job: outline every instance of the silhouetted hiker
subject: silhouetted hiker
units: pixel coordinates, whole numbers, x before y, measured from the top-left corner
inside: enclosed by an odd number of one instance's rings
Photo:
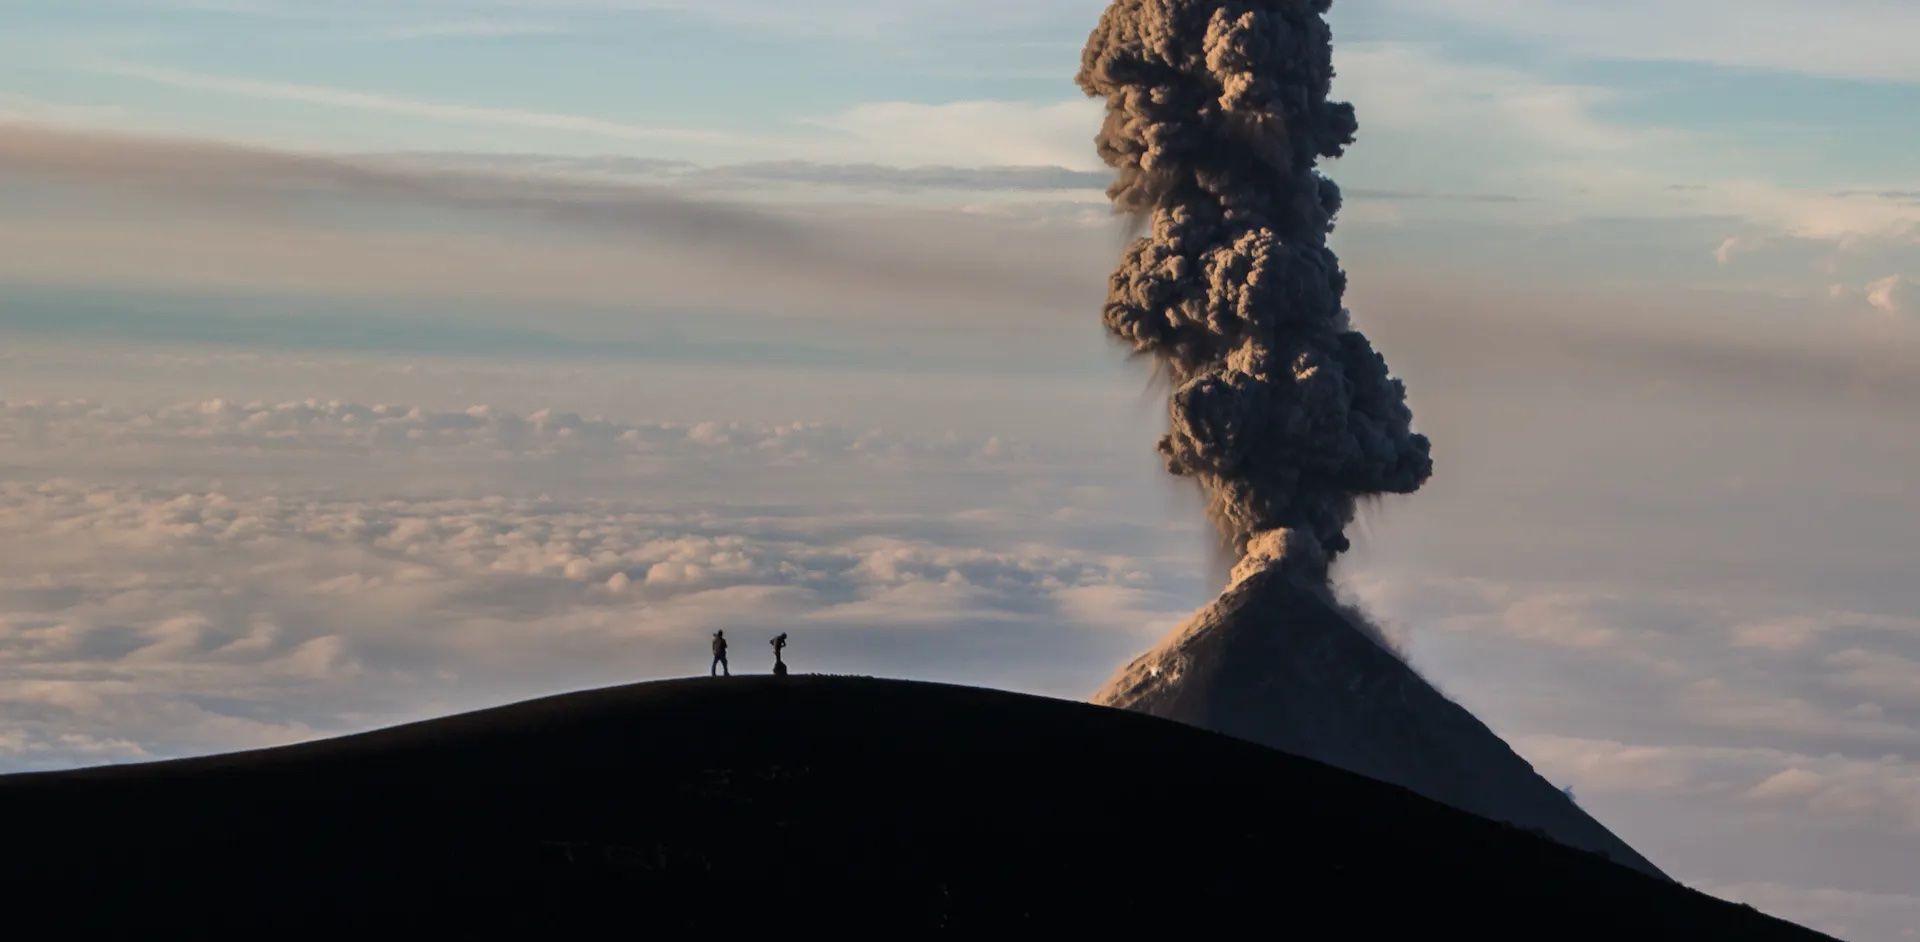
[[[789,673],[782,657],[784,649],[787,645],[787,633],[782,633],[770,641],[775,653],[775,663],[773,671],[776,676],[785,676]]]
[[[727,652],[728,644],[724,636],[724,631],[716,631],[712,643],[713,660],[710,670],[710,676],[717,674],[730,675],[727,658]]]

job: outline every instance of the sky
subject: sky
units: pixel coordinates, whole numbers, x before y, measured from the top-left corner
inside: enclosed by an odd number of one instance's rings
[[[707,635],[725,627],[747,669],[763,635],[790,632],[795,670],[922,677],[1079,698],[1209,599],[1222,581],[1198,500],[1157,467],[1164,389],[1104,335],[1097,312],[1128,227],[1107,212],[1092,139],[1101,112],[1072,86],[1079,48],[1103,4],[1089,0],[379,0],[14,0],[0,24],[0,772],[128,761],[299,741],[553,692],[704,671]],[[1916,166],[1920,7],[1894,0],[1340,0],[1335,7],[1337,93],[1359,108],[1360,142],[1327,169],[1349,196],[1333,242],[1351,276],[1349,306],[1403,379],[1438,468],[1424,492],[1369,506],[1338,578],[1436,685],[1474,711],[1613,830],[1681,880],[1854,940],[1920,939],[1920,390],[1920,179]]]

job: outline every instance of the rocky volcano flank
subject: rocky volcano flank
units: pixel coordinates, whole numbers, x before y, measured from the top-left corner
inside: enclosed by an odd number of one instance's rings
[[[1295,579],[1279,562],[1249,570],[1212,605],[1198,613],[1163,644],[1124,668],[1095,698],[1095,702],[1171,719],[1275,748],[1398,785],[1454,807],[1540,833],[1569,846],[1596,853],[1653,876],[1661,872],[1549,783],[1480,720],[1436,690],[1344,612],[1318,580]]]

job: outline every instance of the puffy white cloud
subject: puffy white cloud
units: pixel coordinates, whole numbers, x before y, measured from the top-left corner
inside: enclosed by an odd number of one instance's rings
[[[1743,669],[1735,683],[1715,675],[1711,660],[1686,672],[1696,679],[1685,680],[1663,696],[1678,723],[1692,724],[1701,730],[1761,734],[1782,742],[1827,742],[1862,751],[1884,748],[1911,748],[1920,743],[1920,729],[1911,716],[1891,714],[1883,705],[1845,693],[1834,695],[1818,688],[1819,668],[1798,665]],[[1796,692],[1785,692],[1779,678],[1792,678]],[[1765,681],[1770,676],[1776,679],[1771,687]]]
[[[1796,815],[1824,818],[1852,828],[1892,827],[1920,836],[1920,764],[1897,755],[1869,758],[1808,755],[1773,749],[1700,746],[1659,746],[1553,736],[1531,736],[1522,740],[1527,756],[1557,781],[1570,782],[1583,793],[1634,792],[1687,796],[1745,804],[1754,814],[1787,810]]]
[[[1795,766],[1765,780],[1746,793],[1748,797],[1760,800],[1790,800],[1804,798],[1818,792],[1825,783],[1824,776]]]
[[[11,729],[0,767],[19,768],[223,750],[296,740],[569,688],[692,672],[710,630],[794,631],[796,667],[970,680],[1072,695],[1090,687],[1134,644],[1131,625],[1167,622],[1204,593],[1190,577],[1156,577],[1149,530],[1115,540],[1115,521],[1057,512],[1115,496],[1074,476],[1051,477],[1060,455],[998,435],[911,434],[807,422],[646,421],[485,405],[451,408],[337,401],[205,397],[167,406],[127,407],[80,400],[0,401],[0,445],[35,474],[0,479],[0,554],[22,563],[0,574],[0,703]],[[159,354],[166,372],[203,372],[219,363]],[[1009,646],[1039,652],[1028,666],[1006,667]],[[1099,652],[1072,668],[1062,650]],[[294,367],[320,376],[342,366],[319,363]],[[419,380],[437,386],[472,382],[431,374]],[[1112,589],[1103,607],[1085,601]]]
[[[1827,656],[1824,662],[1836,672],[1831,675],[1835,684],[1862,694],[1904,704],[1920,705],[1920,660],[1884,650],[1872,650],[1860,647],[1850,647]]]
[[[21,562],[0,577],[0,701],[24,738],[6,751],[17,766],[252,746],[352,728],[444,696],[490,699],[492,684],[524,689],[686,673],[698,666],[689,654],[713,628],[803,631],[797,645],[813,666],[941,675],[942,663],[978,644],[1018,638],[1042,651],[1086,643],[1118,652],[1133,642],[1117,625],[1163,621],[1189,602],[1132,560],[1097,552],[1029,543],[994,549],[992,533],[927,518],[845,519],[722,507],[679,508],[642,499],[359,498],[307,493],[254,494],[56,481],[0,484],[0,551]],[[263,415],[328,434],[357,411],[342,409],[253,410],[215,406],[172,416],[191,432],[208,416],[225,429]],[[492,442],[497,423],[447,422],[406,412],[403,428],[470,432]],[[853,639],[902,632],[896,655],[876,661]],[[69,733],[132,746],[118,753],[60,745]],[[785,437],[771,433],[731,437],[724,448],[758,450]],[[1090,610],[1086,593],[1125,590]]]
[[[1444,685],[1502,733],[1559,746],[1555,736],[1623,743],[1759,744],[1784,753],[1840,756],[1871,763],[1887,752],[1910,756],[1920,745],[1920,689],[1912,680],[1920,669],[1920,623],[1908,617],[1856,612],[1790,613],[1773,600],[1652,591],[1631,595],[1593,585],[1391,578],[1350,577],[1347,588],[1391,627],[1418,664],[1436,672]],[[1605,769],[1566,760],[1557,767],[1586,775],[1574,784],[1619,790],[1655,788],[1678,802],[1688,793],[1671,789],[1706,752],[1623,746],[1604,755]],[[1766,776],[1755,775],[1742,788],[1756,787]],[[1767,775],[1793,768],[1783,763]]]
[[[1915,281],[1901,274],[1881,279],[1868,284],[1865,289],[1865,296],[1868,304],[1881,312],[1894,315],[1903,314],[1911,310],[1914,301]]]
[[[1557,279],[1577,284],[1597,274],[1591,261],[1609,254],[1601,235],[1626,222],[1640,230],[1639,240],[1697,238],[1702,267],[1687,275],[1693,289],[1724,289],[1726,277],[1704,262],[1710,255],[1723,270],[1746,261],[1740,273],[1747,284],[1806,297],[1831,282],[1821,269],[1854,268],[1858,259],[1889,253],[1909,260],[1920,225],[1920,206],[1907,193],[1882,187],[1841,189],[1795,186],[1785,173],[1728,175],[1728,151],[1750,149],[1707,128],[1621,119],[1613,105],[1638,92],[1630,89],[1574,82],[1540,71],[1459,59],[1419,42],[1366,42],[1342,46],[1337,93],[1358,107],[1367,140],[1333,170],[1342,183],[1365,190],[1509,194],[1522,201],[1463,203],[1398,199],[1385,206],[1355,205],[1346,226],[1374,237],[1430,216],[1457,233],[1461,220],[1489,223],[1483,241],[1553,225],[1565,233],[1593,223],[1591,232],[1568,240],[1581,246],[1584,260],[1570,268],[1555,264]],[[1563,15],[1559,3],[1496,3],[1491,6],[1525,6],[1562,24],[1584,16],[1613,20],[1613,10]],[[1734,230],[1695,236],[1691,228],[1707,219]],[[1526,266],[1508,265],[1506,284],[1527,277]],[[1408,257],[1431,264],[1431,245]],[[1400,155],[1423,154],[1414,171]],[[1461,0],[1451,6],[1490,5],[1482,0]],[[1633,274],[1644,279],[1652,265],[1643,263]],[[1796,272],[1800,283],[1780,288]]]
[[[1788,651],[1799,649],[1812,642],[1824,629],[1827,623],[1824,619],[1804,615],[1769,618],[1737,625],[1732,630],[1734,645]]]
[[[1348,580],[1348,587],[1369,611],[1392,626],[1417,626],[1423,630],[1442,630],[1503,637],[1524,643],[1583,650],[1638,651],[1644,624],[1636,623],[1649,605],[1600,587],[1510,584],[1481,579],[1433,580],[1384,579],[1378,576],[1361,575]]]
[[[1836,283],[1829,286],[1828,295],[1830,299],[1853,311],[1869,313],[1885,319],[1901,318],[1913,311],[1916,303],[1915,292],[1920,283],[1904,275],[1893,275],[1868,282],[1863,285],[1855,283]]]

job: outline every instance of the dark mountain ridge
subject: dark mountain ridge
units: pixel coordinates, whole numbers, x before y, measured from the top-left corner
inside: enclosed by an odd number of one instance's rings
[[[0,778],[0,873],[17,921],[81,932],[218,935],[371,931],[467,936],[585,931],[1010,929],[1201,933],[1266,929],[1280,936],[1371,938],[1810,940],[1824,937],[1350,772],[1162,720],[1080,704],[974,689],[867,679],[796,677],[664,682],[575,694],[312,744],[208,758]]]

